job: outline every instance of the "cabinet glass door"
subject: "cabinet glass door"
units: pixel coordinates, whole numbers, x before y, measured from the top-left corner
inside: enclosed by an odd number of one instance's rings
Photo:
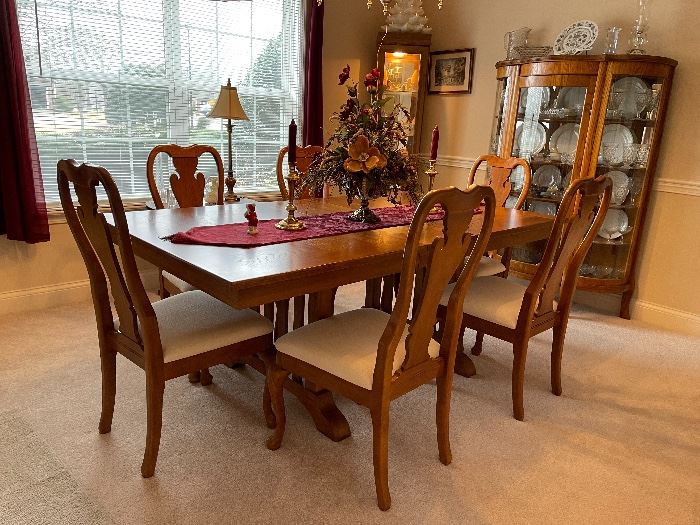
[[[664,86],[662,78],[629,75],[613,75],[605,111],[605,121],[597,156],[596,176],[604,175],[612,179],[613,189],[611,205],[604,222],[580,270],[580,275],[596,279],[613,280],[625,280],[631,247],[637,233],[636,228],[646,191],[649,154],[654,144],[660,97]]]
[[[503,78],[498,80],[496,101],[496,105],[494,113],[494,119],[492,125],[491,139],[489,153],[495,155],[503,155],[502,147],[504,143],[506,128],[506,124],[505,120],[507,117],[509,109],[508,104],[510,97],[511,90],[508,78]]]
[[[575,166],[580,168],[584,138],[580,136],[580,130],[586,128],[588,120],[584,115],[590,104],[586,104],[589,88],[585,85],[547,85],[521,88],[512,150],[512,155],[526,159],[531,164],[532,182],[524,210],[555,216],[565,190],[571,181]],[[514,248],[512,259],[532,264],[540,263],[546,241],[541,241]],[[520,194],[523,182],[522,168],[517,168],[512,175],[512,198]]]
[[[418,111],[418,101],[421,73],[421,53],[407,53],[397,52],[384,52],[384,69],[383,73],[384,85],[384,96],[389,100],[385,107],[385,111],[390,112],[397,103],[401,105],[409,111],[409,116],[400,115],[408,137],[407,149],[414,152],[416,116]]]

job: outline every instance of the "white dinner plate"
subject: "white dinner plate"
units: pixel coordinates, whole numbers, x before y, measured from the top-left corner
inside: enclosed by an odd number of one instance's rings
[[[635,143],[634,133],[627,127],[621,124],[609,124],[604,127],[602,139],[601,140],[601,144],[631,144]]]
[[[554,54],[559,55],[569,54],[572,55],[583,53],[591,49],[597,38],[599,30],[598,26],[595,22],[588,20],[581,20],[574,23],[562,30],[555,40],[553,47]]]
[[[623,97],[619,109],[624,117],[629,118],[634,118],[637,114],[637,107],[636,94],[638,93],[651,95],[651,88],[641,79],[637,77],[623,77],[613,83],[612,91],[615,92],[623,93]]]
[[[549,145],[550,152],[560,153],[572,153],[576,151],[577,144],[578,142],[580,125],[572,123],[567,123],[556,129],[550,138]]]
[[[585,101],[586,93],[586,88],[582,87],[562,87],[560,90],[556,100],[556,107],[560,108],[573,110],[578,106],[583,106]]]
[[[529,211],[535,212],[541,214],[554,216],[557,212],[557,207],[554,203],[538,201],[533,201],[535,202],[530,202]]]
[[[629,178],[626,173],[615,170],[605,174],[606,177],[610,178],[613,184],[612,190],[611,203],[615,205],[621,205],[626,198],[629,192]]]
[[[549,163],[538,168],[533,175],[532,180],[533,185],[547,188],[553,185],[559,186],[561,182],[561,173],[557,167]]]
[[[604,220],[599,231],[598,235],[609,240],[619,238],[627,230],[629,223],[629,219],[627,215],[623,210],[615,209],[609,209],[607,212]]]
[[[515,133],[514,140],[514,148],[518,155],[523,156],[527,152],[534,154],[541,152],[546,144],[546,128],[540,123],[533,120],[530,120],[518,123]]]

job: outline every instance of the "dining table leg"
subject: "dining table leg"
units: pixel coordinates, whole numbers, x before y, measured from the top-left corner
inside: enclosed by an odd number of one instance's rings
[[[284,388],[298,399],[311,415],[317,430],[332,440],[338,442],[350,436],[350,429],[347,420],[335,403],[331,392],[310,382],[297,377],[289,377],[284,384]],[[310,294],[308,302],[308,319],[310,323],[333,315],[336,288],[324,291]],[[275,340],[288,332],[289,300],[282,300],[265,306],[266,313],[271,314],[274,306],[274,334]],[[256,356],[246,357],[246,363],[261,373],[266,374],[266,368],[262,359]],[[292,327],[299,328],[297,321]],[[267,423],[272,424],[273,420]]]

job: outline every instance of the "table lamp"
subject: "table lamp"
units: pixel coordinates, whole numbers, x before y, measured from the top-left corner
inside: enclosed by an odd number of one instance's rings
[[[250,120],[241,105],[236,88],[231,86],[231,81],[229,77],[226,86],[222,86],[218,98],[208,117],[212,117],[228,119],[227,129],[228,133],[228,169],[225,181],[228,190],[224,200],[227,202],[235,202],[240,200],[233,190],[236,180],[233,175],[232,164],[232,120]]]

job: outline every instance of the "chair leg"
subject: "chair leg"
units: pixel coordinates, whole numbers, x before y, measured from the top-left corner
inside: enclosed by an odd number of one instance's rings
[[[452,461],[452,457],[449,436],[449,421],[450,411],[451,393],[453,374],[446,372],[437,377],[437,395],[436,412],[437,434],[439,454],[440,461],[445,465],[449,465]]]
[[[513,411],[515,419],[522,421],[524,420],[524,403],[523,399],[524,379],[526,358],[528,346],[528,340],[523,343],[513,343],[513,350],[514,354],[512,376],[512,395]]]
[[[271,363],[267,370],[266,379],[267,386],[269,390],[274,417],[276,423],[274,432],[267,440],[266,445],[269,450],[277,450],[281,445],[285,431],[286,421],[286,417],[284,401],[284,383],[290,373],[279,367],[275,363]]]
[[[385,511],[389,509],[391,505],[391,498],[388,483],[388,453],[389,409],[388,404],[384,407],[375,408],[371,410],[373,429],[373,457],[375,484],[377,501],[379,508]]]
[[[188,376],[188,381],[193,384],[196,383],[200,382],[201,376],[201,372],[202,371],[198,370],[197,371],[189,373]]]
[[[157,460],[160,442],[162,422],[163,397],[165,384],[162,379],[147,379],[147,427],[146,446],[141,470],[143,478],[148,478],[154,475]]]
[[[471,350],[471,354],[477,356],[481,354],[482,352],[483,341],[484,337],[484,333],[482,332],[477,332],[475,342]]]
[[[101,350],[101,357],[102,389],[102,407],[101,416],[99,424],[99,434],[110,433],[115,403],[116,389],[116,352],[105,350]]]
[[[200,384],[203,386],[207,386],[211,385],[213,381],[213,377],[208,368],[205,368],[200,371]]]
[[[166,287],[165,283],[165,279],[162,273],[162,269],[159,272],[159,296],[162,300],[170,296],[170,294]]]
[[[273,410],[270,392],[267,380],[265,382],[263,393],[263,411],[266,422],[267,428],[274,429],[276,426],[276,418]]]
[[[551,388],[553,393],[558,396],[562,395],[561,376],[561,366],[564,342],[567,327],[565,323],[557,324],[553,327],[553,337],[551,359]]]

